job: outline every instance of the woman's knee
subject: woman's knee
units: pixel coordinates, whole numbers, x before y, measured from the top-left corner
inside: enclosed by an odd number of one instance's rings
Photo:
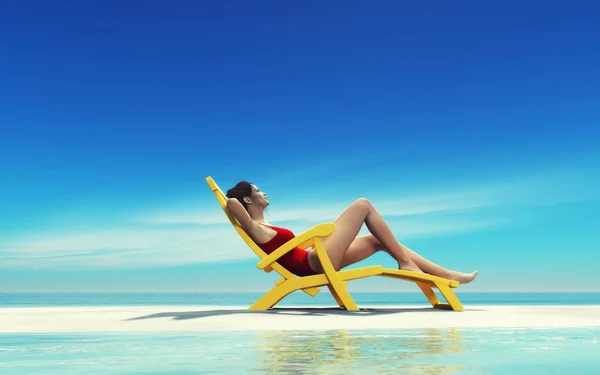
[[[367,199],[365,198],[359,198],[352,204],[358,206],[367,210],[371,210],[373,207],[372,203]]]

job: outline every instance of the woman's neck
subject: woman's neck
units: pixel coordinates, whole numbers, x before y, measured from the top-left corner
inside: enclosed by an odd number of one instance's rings
[[[265,219],[264,218],[264,210],[257,211],[250,209],[249,212],[250,217],[255,221],[261,223],[266,223]]]

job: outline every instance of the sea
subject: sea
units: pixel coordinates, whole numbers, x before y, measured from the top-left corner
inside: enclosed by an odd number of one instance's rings
[[[487,374],[575,374],[600,375],[600,328],[562,328],[558,327],[536,328],[473,328],[362,330],[235,331],[154,332],[52,333],[0,334],[0,375],[49,374],[63,375],[84,374],[128,375],[191,374]],[[261,293],[0,293],[0,308],[35,307],[110,306],[247,306],[260,297]],[[476,305],[557,306],[600,305],[600,293],[472,293],[456,293],[465,306]],[[359,306],[428,305],[421,293],[351,293]],[[277,306],[334,306],[335,302],[328,293],[321,293],[314,298],[298,292],[289,296]]]

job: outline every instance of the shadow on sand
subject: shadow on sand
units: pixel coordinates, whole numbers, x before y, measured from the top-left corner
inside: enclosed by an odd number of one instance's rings
[[[172,312],[164,312],[153,314],[127,319],[125,321],[160,318],[173,318],[173,320],[183,320],[203,318],[217,316],[245,314],[262,315],[283,315],[306,316],[330,316],[334,315],[343,316],[373,316],[404,313],[430,313],[444,311],[444,313],[464,313],[464,312],[445,310],[440,310],[429,307],[419,308],[361,308],[360,311],[349,311],[335,307],[327,307],[313,308],[275,308],[265,311],[251,311],[244,309],[225,309],[194,311]],[[483,311],[475,309],[467,309],[467,311]]]

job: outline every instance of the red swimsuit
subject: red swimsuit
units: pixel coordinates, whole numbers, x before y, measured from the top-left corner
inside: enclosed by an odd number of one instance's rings
[[[298,276],[304,276],[315,275],[316,273],[310,266],[308,260],[308,252],[298,247],[296,247],[278,259],[277,262],[291,272]],[[257,245],[268,254],[271,253],[284,244],[295,237],[294,233],[288,229],[268,225],[260,223],[275,230],[277,233],[271,240],[265,243]]]

